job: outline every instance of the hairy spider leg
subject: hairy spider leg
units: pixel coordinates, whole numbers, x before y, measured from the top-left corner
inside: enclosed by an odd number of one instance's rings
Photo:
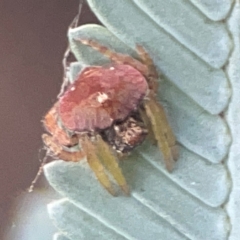
[[[137,51],[143,62],[147,65],[149,70],[149,74],[147,77],[149,84],[150,91],[145,102],[145,106],[147,117],[141,110],[140,112],[143,119],[149,129],[151,139],[153,134],[158,143],[158,145],[164,156],[165,163],[168,170],[171,171],[173,167],[174,161],[172,160],[177,160],[178,156],[178,148],[176,144],[176,140],[172,130],[168,122],[164,109],[161,104],[157,102],[156,95],[158,88],[158,84],[157,80],[158,78],[158,74],[151,58],[147,51],[141,46],[137,44]],[[148,116],[151,120],[150,122],[147,116]]]
[[[136,45],[136,49],[138,54],[142,61],[147,67],[148,71],[147,75],[146,75],[143,73],[146,77],[149,85],[149,89],[153,91],[156,95],[158,88],[158,81],[156,81],[159,77],[159,75],[153,62],[152,59],[146,50],[140,45]]]
[[[106,175],[105,169],[98,157],[96,153],[97,151],[96,147],[87,136],[84,136],[82,139],[81,144],[83,148],[86,153],[88,163],[91,169],[92,169],[96,176],[99,181],[110,194],[114,196],[116,195],[111,183],[109,179],[107,173]]]
[[[96,144],[97,150],[97,154],[103,163],[104,165],[112,175],[116,181],[123,191],[125,193],[128,195],[129,195],[129,188],[124,177],[120,168],[118,164],[117,160],[114,155],[114,154],[109,147],[103,140],[100,135],[97,135],[96,137],[97,139]]]
[[[144,76],[148,76],[149,73],[148,66],[147,66],[140,61],[128,55],[115,52],[116,51],[111,50],[105,46],[104,46],[93,40],[87,39],[74,39],[78,41],[79,41],[83,44],[89,46],[97,51],[101,53],[107,57],[112,61],[116,63],[124,64],[129,65],[133,67],[143,74]]]
[[[150,95],[150,99],[149,100],[145,100],[144,105],[146,112],[147,116],[151,119],[151,123],[153,132],[158,144],[159,148],[161,151],[163,155],[166,167],[168,171],[172,171],[174,163],[174,160],[177,160],[178,156],[178,149],[176,145],[176,140],[171,128],[168,123],[163,107],[156,101],[154,97]]]

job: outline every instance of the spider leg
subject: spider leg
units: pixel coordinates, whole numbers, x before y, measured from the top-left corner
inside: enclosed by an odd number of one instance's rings
[[[150,120],[146,113],[143,109],[139,108],[139,112],[144,123],[147,128],[148,134],[147,133],[147,137],[151,142],[151,143],[155,145],[157,143],[156,140]]]
[[[155,80],[158,79],[159,75],[154,64],[152,59],[148,53],[141,45],[137,45],[136,48],[137,52],[143,63],[147,66],[148,70],[148,74],[146,75],[149,86],[150,89],[154,91],[154,93],[156,93],[158,89],[158,82]]]
[[[120,168],[116,159],[113,153],[109,147],[103,140],[100,135],[97,135],[97,153],[104,165],[112,175],[116,181],[123,191],[125,193],[128,195],[129,195],[129,189],[125,179]]]
[[[156,100],[152,95],[148,95],[150,99],[145,101],[144,106],[145,107],[147,116],[150,118],[151,122],[152,129],[153,131],[159,147],[163,155],[167,170],[172,171],[174,163],[174,160],[177,160],[178,156],[178,149],[176,145],[176,140],[171,128],[169,125],[163,108]]]
[[[63,147],[57,143],[53,137],[47,134],[43,134],[42,137],[44,143],[47,147],[54,155],[55,156],[65,161],[70,161],[77,162],[84,158],[85,157],[85,153],[82,151],[73,152],[69,152],[63,149]]]
[[[140,61],[126,54],[124,54],[118,53],[104,46],[93,40],[89,39],[76,39],[74,40],[79,41],[83,44],[89,46],[94,49],[101,53],[112,60],[114,62],[122,64],[126,64],[131,66],[133,67],[143,74],[143,75],[148,76],[149,74],[148,66],[147,66]]]
[[[158,73],[157,72],[154,64],[152,59],[149,54],[145,49],[145,48],[140,45],[136,45],[136,49],[139,56],[144,64],[148,67],[149,71],[149,75],[150,74],[153,76],[158,77]]]
[[[159,147],[163,154],[166,166],[169,172],[172,170],[174,162],[178,157],[178,150],[176,144],[176,140],[172,130],[167,120],[166,115],[162,106],[162,105],[157,102],[155,95],[158,89],[158,85],[157,78],[159,77],[153,62],[150,56],[146,50],[141,46],[137,44],[137,51],[143,63],[147,66],[149,70],[149,74],[147,77],[148,82],[150,91],[147,97],[149,99],[145,101],[144,108],[145,106],[147,117],[143,112],[140,111],[143,120],[149,128],[150,138],[152,138],[152,133],[157,141]]]
[[[100,161],[96,153],[97,151],[96,147],[87,136],[83,137],[83,138],[81,143],[83,148],[86,152],[88,164],[95,174],[100,183],[104,186],[109,193],[114,196],[115,194],[115,192],[109,179],[105,171],[105,169],[101,162]]]

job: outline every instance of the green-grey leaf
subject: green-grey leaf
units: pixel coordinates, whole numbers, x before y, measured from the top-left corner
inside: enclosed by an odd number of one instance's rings
[[[229,12],[232,6],[233,0],[193,0],[189,0],[198,7],[200,11],[201,11],[207,16],[211,19],[215,21],[222,20],[228,16],[226,15],[230,13]]]
[[[124,240],[125,238],[116,233],[112,230],[105,226],[93,217],[70,202],[66,199],[61,199],[63,200],[56,201],[48,205],[48,209],[49,211],[50,217],[62,231],[66,233],[66,235],[69,239],[94,240],[99,238],[104,239],[109,239]]]
[[[70,240],[70,239],[66,237],[63,233],[56,233],[55,235],[54,233],[53,240]]]
[[[119,196],[115,198],[111,196],[97,183],[91,170],[86,165],[80,164],[68,163],[60,161],[57,161],[49,164],[45,167],[46,171],[46,175],[54,188],[62,194],[66,196],[81,209],[93,216],[105,225],[127,239],[159,239],[160,235],[164,239],[187,239],[164,219],[156,214],[143,204],[133,197],[129,197]],[[137,184],[140,189],[140,193],[146,191],[152,192],[150,191],[152,190],[139,183],[131,174],[131,179]],[[140,164],[135,165],[135,170],[137,171],[141,170],[143,166]],[[61,222],[63,215],[57,219]],[[73,220],[79,221],[80,216]],[[132,165],[130,160],[126,163]],[[157,186],[151,185],[154,189]],[[129,170],[134,171],[133,167]],[[137,178],[141,178],[140,174]],[[156,197],[159,193],[155,193]],[[132,189],[133,193],[136,190]]]
[[[98,239],[107,239],[104,234],[113,234],[108,239],[159,239],[226,240],[238,240],[240,233],[239,223],[240,219],[240,186],[239,167],[240,131],[239,127],[240,117],[239,77],[240,55],[240,9],[238,0],[230,13],[231,0],[191,1],[177,0],[164,1],[122,0],[117,1],[105,0],[100,1],[88,0],[89,4],[97,16],[107,28],[92,24],[70,30],[68,35],[71,48],[78,61],[71,65],[70,78],[73,82],[80,70],[88,65],[101,65],[111,61],[97,52],[76,40],[86,38],[93,39],[116,51],[137,57],[134,46],[141,43],[151,55],[158,69],[164,76],[160,83],[158,96],[165,109],[180,146],[180,156],[172,173],[166,172],[158,149],[147,142],[142,145],[126,160],[120,163],[131,190],[131,197],[119,196],[115,199],[103,189],[85,162],[78,163],[54,162],[45,166],[45,173],[52,186],[66,198],[50,205],[49,211],[59,229],[70,239],[89,239],[96,234]],[[86,235],[71,235],[77,232],[80,234],[89,233],[89,238],[80,237]],[[226,23],[222,21],[214,21],[225,19],[228,14],[230,16]]]

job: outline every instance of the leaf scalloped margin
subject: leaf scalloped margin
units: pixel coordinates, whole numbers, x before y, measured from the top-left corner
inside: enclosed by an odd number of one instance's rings
[[[195,42],[180,33],[177,25],[163,28],[158,26],[153,16],[148,17],[151,4],[148,5],[149,9],[139,8],[140,0],[113,2],[109,0],[98,1],[88,0],[89,4],[99,18],[109,30],[100,26],[92,25],[83,26],[69,31],[69,42],[78,62],[71,65],[71,79],[73,80],[82,67],[94,64],[101,65],[109,61],[99,53],[79,43],[76,38],[92,38],[117,51],[136,56],[134,49],[136,43],[141,43],[152,56],[157,67],[163,74],[164,78],[160,83],[159,99],[163,104],[180,145],[180,157],[172,174],[167,173],[162,163],[160,154],[156,148],[147,143],[137,149],[129,159],[120,163],[127,180],[132,189],[131,197],[127,198],[123,196],[113,198],[106,193],[97,182],[93,174],[85,163],[68,163],[59,161],[46,165],[44,169],[47,178],[53,187],[67,198],[74,211],[82,211],[103,226],[104,231],[111,231],[125,239],[149,239],[153,236],[157,239],[191,239],[198,240],[207,239],[220,240],[227,239],[236,240],[239,235],[237,224],[240,218],[237,213],[240,203],[234,204],[239,195],[237,191],[240,187],[238,164],[238,151],[240,144],[236,133],[240,132],[237,123],[240,117],[235,111],[239,112],[238,81],[240,75],[236,67],[239,62],[238,38],[234,38],[234,46],[231,37],[225,31],[229,28],[233,36],[237,36],[239,25],[235,22],[239,15],[239,0],[226,28],[225,23],[217,24],[210,20],[200,23],[203,30],[205,25],[218,26],[213,40],[219,48],[222,62],[214,61],[214,54],[207,55],[198,45],[201,39]],[[59,225],[64,219],[64,215],[59,216],[55,215],[55,221],[61,231],[65,228]],[[225,119],[217,115],[228,107],[230,96],[231,100]],[[73,221],[79,223],[83,230],[87,229],[76,216]],[[230,53],[230,61],[227,68],[220,68],[226,65]],[[64,223],[72,227],[71,220]],[[227,2],[222,1],[225,7],[229,6]],[[55,206],[63,206],[57,202]],[[210,38],[206,35],[205,42]],[[100,239],[107,239],[102,235]],[[235,50],[231,53],[233,45]],[[202,17],[198,14],[196,18]],[[233,90],[231,96],[231,86]]]
[[[196,0],[190,0],[193,4],[197,6],[200,11],[201,11],[212,20],[215,21],[220,21],[225,19],[229,13],[234,3],[234,0],[210,0],[212,1],[206,0],[200,0],[202,1]]]
[[[232,137],[232,142],[230,150],[228,157],[227,165],[229,170],[229,177],[231,178],[232,184],[231,192],[229,198],[226,208],[228,213],[231,224],[231,231],[229,235],[229,240],[235,240],[239,239],[240,233],[239,223],[240,221],[240,173],[239,175],[240,167],[240,124],[239,126],[240,118],[240,97],[239,93],[240,85],[240,36],[240,1],[236,1],[231,15],[228,20],[228,26],[233,38],[234,44],[234,49],[230,57],[227,72],[232,85],[232,96],[226,116],[227,121],[228,121]]]

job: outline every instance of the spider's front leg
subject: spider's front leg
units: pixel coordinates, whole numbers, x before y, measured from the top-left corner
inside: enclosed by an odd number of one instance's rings
[[[115,191],[109,179],[107,173],[106,175],[105,169],[98,157],[97,152],[98,151],[95,145],[89,138],[88,136],[82,136],[81,140],[81,144],[83,148],[86,153],[87,159],[88,164],[95,174],[98,180],[111,195],[115,196]]]
[[[172,130],[167,120],[167,118],[163,108],[157,101],[154,95],[150,93],[148,97],[148,99],[146,99],[144,103],[144,107],[146,111],[146,113],[149,118],[151,123],[151,127],[158,144],[159,148],[161,151],[168,171],[172,171],[174,164],[175,160],[177,160],[178,156],[178,148],[176,144],[176,140]]]
[[[119,166],[116,158],[114,155],[114,154],[106,142],[105,143],[100,135],[97,135],[97,152],[101,160],[108,170],[112,175],[116,181],[123,191],[125,193],[128,195],[129,195],[129,189],[125,179]]]
[[[167,170],[172,171],[174,164],[174,160],[177,160],[178,156],[178,148],[176,144],[176,140],[172,130],[169,124],[164,110],[161,104],[157,101],[156,96],[158,88],[158,84],[157,80],[159,77],[158,73],[150,56],[146,50],[141,46],[137,44],[137,51],[142,60],[143,63],[147,66],[148,70],[146,77],[148,81],[149,87],[149,91],[148,95],[145,100],[144,105],[146,111],[146,115],[141,111],[142,118],[147,120],[147,124],[149,128],[149,132],[153,134],[163,155]],[[147,119],[149,118],[150,122]]]
[[[127,185],[126,181],[119,167],[116,159],[109,147],[102,139],[100,135],[96,135],[95,137],[96,139],[92,142],[89,138],[88,136],[84,136],[82,139],[81,143],[85,152],[86,152],[89,165],[94,172],[99,181],[107,190],[110,194],[115,195],[115,192],[109,179],[108,176],[105,171],[105,167],[114,178],[118,184],[127,195],[129,194],[129,189]]]

